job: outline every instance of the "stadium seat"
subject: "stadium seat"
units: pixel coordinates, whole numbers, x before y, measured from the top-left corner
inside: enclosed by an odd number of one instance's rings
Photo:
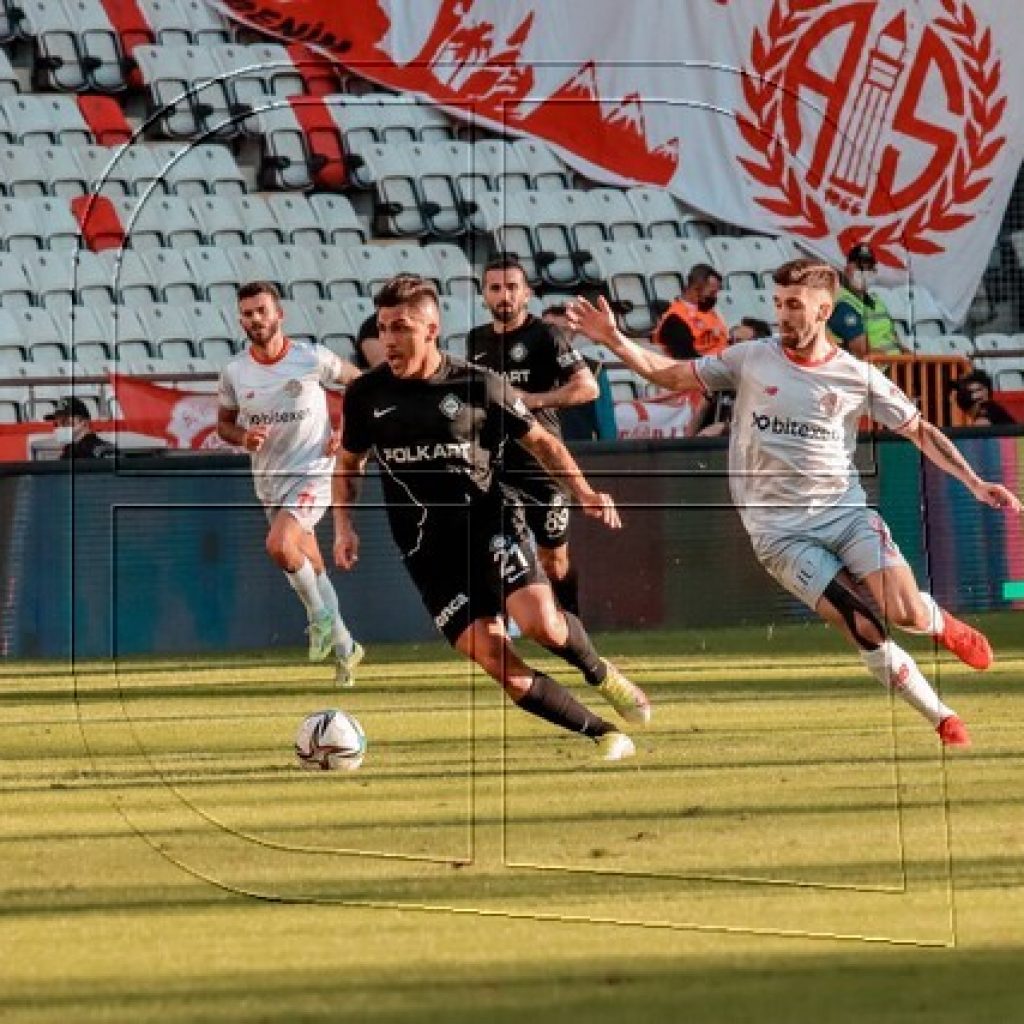
[[[306,159],[313,186],[326,189],[339,189],[348,185],[349,169],[340,131],[336,118],[336,109],[330,98],[300,96],[289,99],[288,105],[292,118],[301,131],[308,155]]]
[[[235,201],[227,197],[203,195],[192,199],[189,204],[193,216],[201,227],[204,244],[212,246],[228,246],[250,244],[250,239],[246,231],[247,226]],[[263,207],[263,200],[258,197],[251,197]],[[275,235],[274,242],[279,241],[279,236]]]
[[[93,143],[93,134],[74,97],[59,95],[37,95],[21,94],[0,100],[0,130],[6,135],[8,142],[26,144],[62,144],[67,145],[88,144]]]
[[[90,89],[105,93],[115,93],[123,91],[127,86],[126,76],[130,69],[122,43],[120,35],[115,28],[101,0],[62,0],[69,25],[74,27],[82,65],[87,74],[87,84]]]
[[[644,228],[644,234],[651,239],[670,239],[685,236],[683,215],[675,200],[667,190],[649,186],[640,186],[628,189],[627,196]]]
[[[97,365],[103,366],[111,359],[111,336],[110,317],[106,311],[99,312],[90,306],[78,305],[72,307],[69,317],[55,317],[55,321],[63,333],[64,340],[74,360],[83,365]]]
[[[13,254],[27,254],[45,247],[42,233],[36,221],[31,201],[26,199],[0,199],[0,247]]]
[[[431,234],[440,238],[453,238],[464,234],[468,227],[464,215],[464,205],[457,182],[457,176],[460,170],[458,156],[451,151],[465,144],[451,142],[423,143],[416,142],[405,147],[405,155],[416,171],[416,190],[421,211]],[[463,155],[468,158],[471,152],[465,146]],[[461,170],[469,170],[469,163],[462,165]]]
[[[112,146],[128,144],[133,141],[133,130],[118,102],[113,97],[85,94],[79,94],[75,99],[76,106],[87,127],[90,138],[86,141],[93,141],[99,145]],[[77,139],[76,129],[70,123],[66,131],[76,133],[74,137],[64,139],[69,143]]]
[[[192,271],[202,299],[220,306],[235,306],[237,302],[237,291],[241,281],[234,266],[227,256],[225,248],[196,246],[184,250],[182,254]]]
[[[256,117],[261,148],[260,173],[260,187],[268,189],[303,190],[311,188],[318,184],[317,177],[333,179],[333,187],[341,187],[348,181],[343,155],[314,151],[291,104],[275,101],[274,105],[261,110]]]
[[[112,285],[117,302],[137,308],[150,305],[160,300],[159,290],[153,281],[150,269],[141,252],[133,249],[109,249],[96,255],[106,268],[109,281]]]
[[[97,252],[110,248],[122,248],[126,242],[125,226],[122,222],[120,212],[111,197],[91,194],[84,196],[72,198],[70,202],[70,208],[81,227],[83,241],[90,251]]]
[[[22,0],[20,7],[22,14],[19,30],[22,37],[32,41],[35,48],[34,74],[39,84],[48,89],[74,92],[87,90],[91,85],[88,71],[83,65],[83,55],[79,46],[77,26],[70,18],[61,0]]]
[[[944,319],[933,297],[927,289],[919,285],[911,285],[886,289],[877,289],[884,299],[892,318],[902,326],[906,334],[918,336],[941,334],[945,331]]]
[[[509,144],[512,152],[508,160],[509,172],[509,184],[513,186],[518,181],[524,181],[527,187],[539,190],[556,189],[569,189],[573,187],[572,173],[561,161],[546,143],[539,139],[521,138]]]
[[[21,90],[21,82],[11,63],[9,56],[5,50],[0,49],[0,98],[17,95]],[[7,22],[8,10],[5,3],[0,3],[0,44],[3,40],[4,26]]]
[[[321,282],[326,298],[337,301],[346,300],[364,295],[365,291],[362,275],[362,266],[358,270],[351,262],[348,255],[351,250],[359,247],[324,246],[314,248],[312,253],[319,266]]]
[[[192,213],[186,200],[175,196],[160,195],[155,193],[146,198],[126,197],[112,202],[118,212],[126,233],[126,243],[134,249],[158,248],[164,246],[175,248],[186,248],[202,244],[202,230]]]
[[[280,271],[266,248],[253,246],[235,246],[225,249],[224,253],[235,271],[237,281],[242,284],[258,280],[271,282],[284,292]]]
[[[284,237],[276,218],[262,195],[252,194],[233,199],[245,235],[246,243],[252,245],[275,245],[284,243]]]
[[[6,0],[0,0],[0,45],[15,42],[18,37],[18,27],[22,11]],[[0,62],[5,55],[5,51],[0,51]]]
[[[445,294],[470,300],[475,300],[479,293],[479,286],[475,270],[461,249],[449,243],[437,243],[425,246],[423,250],[433,263],[435,272],[430,276],[440,281],[441,289]]]
[[[34,362],[58,362],[67,358],[68,352],[60,329],[53,316],[47,309],[23,308],[10,311],[12,316],[17,324],[24,340],[27,353]]]
[[[371,297],[383,283],[402,271],[402,267],[394,261],[393,247],[384,245],[365,245],[367,246],[349,247],[346,252],[349,263],[362,282],[362,291]]]
[[[135,308],[121,305],[112,308],[109,323],[111,339],[111,349],[115,368],[120,367],[119,372],[123,372],[123,363],[130,360],[151,358],[157,355],[150,343],[148,329],[139,317],[139,312]]]
[[[601,213],[601,221],[604,225],[607,240],[627,242],[642,239],[644,235],[644,225],[624,191],[614,188],[596,188],[588,192],[591,204]]]
[[[704,240],[710,263],[722,276],[724,287],[728,289],[738,282],[745,282],[751,287],[756,287],[760,280],[759,259],[754,257],[749,253],[745,239],[741,237],[714,235]]]
[[[193,358],[192,330],[189,322],[181,311],[175,305],[155,303],[145,306],[137,307],[137,312],[146,330],[151,347],[159,357],[179,365]]]
[[[444,296],[441,301],[442,337],[443,347],[452,355],[462,358],[466,357],[466,343],[469,330],[484,319],[474,313],[474,305],[459,296]]]
[[[22,258],[16,254],[0,252],[0,308],[10,310],[35,304],[35,295],[33,287],[25,273]]]
[[[345,74],[341,66],[328,57],[314,51],[302,43],[287,44],[287,52],[296,72],[301,77],[304,93],[311,96],[325,97],[341,93],[344,89]]]
[[[231,152],[226,146],[213,143],[183,146],[176,143],[152,145],[153,155],[160,168],[165,190],[170,194],[185,198],[192,198],[208,194],[236,197],[244,195],[246,191],[245,179]]]
[[[347,359],[351,359],[353,352],[352,347],[354,335],[350,321],[342,309],[340,304],[329,300],[321,300],[306,304],[307,315],[321,344]]]
[[[647,281],[647,293],[652,301],[666,306],[684,293],[687,273],[691,264],[683,256],[678,243],[700,244],[683,239],[671,240],[644,240],[632,242],[630,248],[635,257],[636,267],[642,271]]]
[[[282,299],[282,309],[284,313],[284,331],[292,339],[316,345],[319,341],[314,323],[308,315],[304,304],[290,299]]]
[[[52,196],[70,198],[86,194],[89,190],[88,175],[77,159],[77,148],[61,145],[59,146],[35,146],[25,147],[25,151],[37,166],[37,173],[41,173],[45,181],[46,193]]]
[[[0,146],[0,180],[5,195],[16,198],[26,198],[50,194],[50,187],[46,169],[35,155],[36,147],[29,147],[17,145]]]
[[[193,342],[193,346],[197,353],[207,359],[218,361],[231,356],[239,347],[238,336],[240,329],[237,319],[232,309],[230,320],[227,308],[204,302],[185,303],[179,307],[189,325]]]
[[[199,298],[198,290],[191,270],[181,249],[160,248],[146,250],[140,254],[149,271],[149,279],[156,292],[158,300],[166,303],[189,304],[196,302]]]
[[[612,299],[619,307],[618,318],[624,330],[632,334],[649,334],[657,318],[651,310],[651,300],[646,277],[631,246],[614,243],[606,243],[596,247],[592,254]]]
[[[331,240],[324,237],[317,214],[304,194],[282,193],[271,193],[266,196],[266,204],[278,227],[279,233],[285,244],[315,246],[324,244]]]
[[[333,245],[363,245],[367,239],[366,231],[356,214],[349,199],[345,196],[326,193],[309,193],[307,198],[324,233],[326,242]]]
[[[302,302],[318,301],[324,296],[321,284],[320,268],[311,247],[302,245],[280,245],[266,248],[278,272],[284,294],[294,300]]]
[[[632,401],[640,399],[643,393],[643,382],[627,368],[611,366],[607,368],[608,379],[613,399],[617,401]]]
[[[417,172],[413,165],[407,160],[404,147],[396,145],[370,145],[350,155],[353,180],[362,187],[373,188],[375,192],[375,214],[387,234],[403,237],[423,237],[429,229],[421,209],[416,180]]]
[[[191,41],[198,47],[209,47],[231,41],[231,34],[225,19],[205,0],[177,0],[178,4],[190,33]]]

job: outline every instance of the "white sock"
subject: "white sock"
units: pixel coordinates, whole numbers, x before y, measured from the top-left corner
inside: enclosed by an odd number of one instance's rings
[[[317,585],[317,575],[309,559],[305,558],[299,569],[293,572],[285,572],[286,578],[301,600],[307,612],[307,618],[311,621],[324,609],[324,602]]]
[[[317,587],[324,606],[333,613],[333,637],[336,653],[339,657],[346,657],[353,652],[353,639],[340,614],[337,595],[326,571],[316,575]]]
[[[891,689],[935,726],[955,713],[942,702],[930,684],[920,671],[913,658],[892,640],[886,640],[880,647],[872,651],[861,650],[861,656],[868,669],[887,689]]]
[[[921,591],[920,598],[928,613],[930,624],[928,628],[924,631],[927,635],[936,636],[941,635],[944,629],[944,616],[941,608],[929,593]]]

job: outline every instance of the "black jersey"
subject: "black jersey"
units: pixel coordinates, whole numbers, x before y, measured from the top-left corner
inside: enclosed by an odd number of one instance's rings
[[[466,505],[481,503],[501,503],[494,469],[506,446],[512,447],[536,422],[524,403],[498,375],[444,354],[438,371],[427,380],[407,380],[395,377],[386,363],[357,378],[346,391],[344,406],[343,449],[356,455],[372,451],[379,464],[392,533],[404,556],[416,551],[428,532],[447,530],[446,522],[456,520],[463,525]],[[461,509],[461,517],[445,516],[445,510]]]
[[[567,338],[537,317],[529,315],[522,326],[510,332],[498,333],[491,324],[470,329],[467,338],[467,356],[470,361],[499,373],[516,389],[532,394],[550,391],[566,383],[586,363]],[[538,421],[554,436],[561,438],[561,425],[556,409],[546,408],[534,411]],[[527,466],[537,469],[536,461],[524,451],[521,456],[511,453],[509,464],[521,468]]]

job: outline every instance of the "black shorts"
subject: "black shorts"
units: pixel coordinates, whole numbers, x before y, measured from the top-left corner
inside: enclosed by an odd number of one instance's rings
[[[404,557],[406,568],[437,628],[452,646],[468,626],[477,619],[494,617],[502,613],[506,596],[523,587],[546,582],[521,516],[515,508],[503,510],[496,507],[446,511],[442,519],[426,525],[418,549]]]
[[[526,523],[538,547],[549,549],[561,547],[568,539],[570,516],[570,506],[568,497],[555,481],[546,476],[520,475],[509,474],[504,480],[503,487],[509,500],[519,504]]]

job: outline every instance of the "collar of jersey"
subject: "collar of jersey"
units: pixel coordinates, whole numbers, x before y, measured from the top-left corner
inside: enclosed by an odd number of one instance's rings
[[[831,361],[838,354],[839,350],[837,346],[832,345],[827,355],[817,360],[804,360],[794,355],[779,342],[779,348],[785,358],[795,365],[805,369],[811,369],[819,367]]]
[[[281,352],[277,357],[272,359],[263,357],[257,354],[256,350],[250,345],[248,349],[249,354],[254,361],[261,365],[269,366],[278,363],[286,356],[290,349],[291,345],[291,339],[287,337],[284,340],[284,345]]]

